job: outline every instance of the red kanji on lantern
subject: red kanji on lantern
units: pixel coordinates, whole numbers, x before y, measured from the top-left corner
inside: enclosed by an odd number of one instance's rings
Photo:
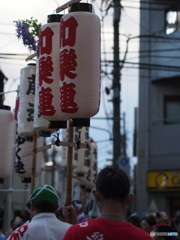
[[[75,45],[76,37],[76,29],[78,25],[78,24],[75,18],[73,17],[71,17],[65,21],[63,19],[61,20],[60,37],[61,35],[60,40],[60,47],[70,46],[71,47]]]
[[[48,87],[49,88],[46,88],[42,87],[40,92],[39,93],[39,97],[40,109],[40,113],[41,115],[52,116],[54,115],[56,111],[53,105],[52,104],[52,100],[53,96],[52,93],[52,89]]]
[[[61,108],[62,112],[70,113],[74,113],[78,111],[79,108],[77,107],[77,103],[74,102],[74,98],[75,98],[76,91],[74,90],[76,86],[74,83],[70,83],[68,84],[64,82],[62,87],[60,88],[61,98]]]
[[[77,56],[74,49],[69,49],[69,52],[68,49],[64,49],[60,54],[60,80],[63,81],[65,77],[66,76],[71,79],[73,79],[78,75],[72,72],[73,71],[75,71],[77,66],[77,63],[75,59],[77,58]]]
[[[40,38],[39,45],[40,55],[45,54],[49,54],[47,55],[51,54],[52,50],[52,37],[54,34],[51,28],[48,27],[46,28],[42,31],[40,33]]]
[[[39,61],[39,85],[42,86],[43,81],[47,83],[47,84],[51,84],[53,81],[54,80],[50,78],[48,78],[52,76],[53,68],[53,62],[51,56],[46,56],[48,57],[41,57]]]

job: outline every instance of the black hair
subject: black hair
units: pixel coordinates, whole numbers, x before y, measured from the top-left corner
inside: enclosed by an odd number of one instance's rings
[[[141,228],[140,223],[140,218],[139,217],[135,215],[132,215],[128,217],[127,222],[131,222],[134,226]]]
[[[118,201],[123,201],[128,194],[129,194],[130,188],[130,182],[128,177],[126,173],[121,169],[117,167],[108,166],[101,170],[98,175],[96,181],[96,190],[102,194],[106,199],[111,199],[109,198],[115,199]]]
[[[58,205],[46,200],[43,200],[39,201],[32,201],[34,208],[39,212],[50,212],[55,213],[57,211],[58,207]]]
[[[143,220],[144,220],[151,226],[156,225],[157,222],[156,221],[154,216],[152,215],[148,215],[150,216],[146,216],[142,218],[141,219],[141,223],[142,221]]]

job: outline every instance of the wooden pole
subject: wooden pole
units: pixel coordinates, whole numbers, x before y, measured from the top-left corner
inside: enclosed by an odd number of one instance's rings
[[[66,191],[66,205],[71,205],[72,193],[72,169],[73,153],[73,149],[72,147],[68,147],[67,160],[67,174]],[[71,125],[70,127],[70,121],[69,123],[68,140],[68,142],[73,142],[73,135],[74,129]],[[65,220],[66,222],[71,223],[69,218],[68,216]]]
[[[35,187],[36,169],[36,155],[37,139],[37,135],[35,130],[34,129],[33,140],[33,148],[32,163],[32,170],[31,185],[31,194],[34,189]]]

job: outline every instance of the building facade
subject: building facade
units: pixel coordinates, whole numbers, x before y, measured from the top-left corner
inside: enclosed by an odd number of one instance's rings
[[[142,0],[140,6],[140,48],[139,55],[140,59],[139,82],[139,95],[137,141],[137,151],[138,163],[136,169],[136,209],[140,216],[147,214],[150,205],[152,201],[156,203],[158,211],[164,211],[170,215],[175,215],[180,209],[180,117],[180,2],[172,0]]]

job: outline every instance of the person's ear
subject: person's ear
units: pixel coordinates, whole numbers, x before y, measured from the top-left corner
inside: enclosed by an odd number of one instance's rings
[[[132,201],[133,200],[135,195],[132,193],[128,195],[126,201],[126,205],[129,205]]]
[[[97,203],[98,202],[100,201],[100,193],[98,192],[94,189],[91,190],[93,191],[91,191]]]
[[[30,202],[30,211],[33,212],[34,210],[34,206],[32,202]]]

